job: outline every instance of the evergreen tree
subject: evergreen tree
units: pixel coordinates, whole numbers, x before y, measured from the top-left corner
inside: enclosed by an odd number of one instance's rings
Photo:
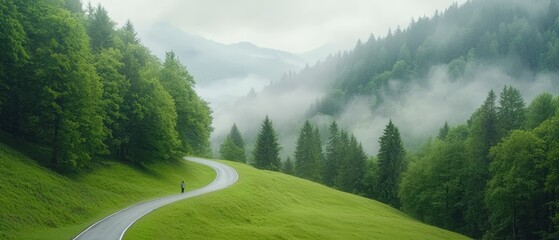
[[[379,141],[380,145],[380,149],[378,154],[379,172],[379,200],[392,206],[398,208],[400,204],[398,196],[399,186],[401,175],[405,167],[404,156],[404,149],[401,140],[399,130],[390,120],[383,133]]]
[[[233,140],[233,141],[235,144],[237,146],[244,149],[245,145],[244,141],[236,124],[233,124],[232,128],[231,129],[229,134]]]
[[[290,157],[287,157],[286,161],[283,163],[283,167],[282,172],[286,174],[293,175],[295,174],[294,166],[293,162]]]
[[[297,143],[295,154],[295,172],[296,176],[314,181],[320,181],[320,167],[322,155],[319,136],[318,136],[313,127],[308,120],[304,124],[300,132],[299,137]]]
[[[222,159],[232,160],[245,163],[246,161],[244,143],[241,136],[236,124],[234,124],[231,129],[229,133],[220,147],[220,151],[219,152]]]
[[[347,154],[344,158],[340,165],[338,179],[338,186],[340,190],[352,193],[358,194],[362,194],[364,191],[364,185],[363,181],[365,176],[366,164],[367,157],[365,153],[361,144],[357,142],[356,138],[352,135],[349,141]]]
[[[272,125],[272,122],[267,115],[266,117],[261,125],[262,127],[258,134],[254,150],[253,151],[253,163],[256,168],[275,171],[279,171],[281,164],[279,156],[279,152],[281,149],[278,142],[277,135]]]
[[[505,86],[502,91],[500,95],[499,106],[497,110],[498,121],[500,133],[500,136],[503,137],[507,136],[512,130],[521,129],[525,124],[526,113],[525,112],[525,104],[523,99],[518,89],[516,89],[510,86]]]
[[[88,17],[87,26],[87,31],[89,35],[91,47],[96,53],[100,51],[114,46],[115,23],[112,21],[108,15],[108,12],[99,4]]]
[[[445,121],[445,124],[439,129],[439,133],[437,137],[440,140],[445,140],[446,136],[447,136],[450,129],[449,124],[448,126],[448,122]]]
[[[323,171],[322,172],[322,181],[325,185],[330,187],[334,186],[335,179],[337,178],[339,167],[339,162],[342,156],[340,154],[340,133],[336,122],[334,120],[329,128],[330,132],[330,135],[326,149],[326,154]]]
[[[482,106],[474,113],[469,122],[470,128],[469,138],[467,143],[471,157],[468,166],[468,176],[466,180],[466,187],[464,203],[466,207],[466,232],[473,237],[481,237],[487,228],[488,222],[487,210],[484,204],[484,195],[485,187],[490,176],[489,171],[489,166],[490,160],[488,155],[491,147],[495,145],[499,141],[497,120],[496,97],[492,89],[488,95]]]

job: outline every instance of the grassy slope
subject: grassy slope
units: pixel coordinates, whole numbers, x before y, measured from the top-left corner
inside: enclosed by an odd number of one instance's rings
[[[75,176],[63,176],[40,166],[36,161],[6,145],[0,143],[0,239],[68,239],[76,235],[87,226],[108,215],[120,209],[138,202],[160,196],[169,195],[180,191],[180,182],[183,178],[187,183],[187,188],[197,188],[209,183],[215,178],[215,172],[208,167],[184,161],[173,163],[161,163],[150,166],[149,170],[131,166],[116,162],[111,162],[103,166],[97,166],[92,171]]]
[[[461,235],[421,223],[394,209],[376,201],[337,191],[315,183],[274,172],[256,170],[246,165],[230,162],[225,162],[236,168],[240,176],[238,182],[230,188],[166,206],[155,211],[141,219],[127,232],[124,239],[468,239]]]

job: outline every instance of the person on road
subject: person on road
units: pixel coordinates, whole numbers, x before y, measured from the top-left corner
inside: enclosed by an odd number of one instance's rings
[[[184,181],[185,180],[181,181],[181,193],[184,193],[185,185]]]

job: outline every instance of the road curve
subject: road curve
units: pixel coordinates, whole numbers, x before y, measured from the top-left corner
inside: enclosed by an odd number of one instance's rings
[[[107,217],[92,225],[75,237],[74,240],[120,240],[128,228],[136,221],[143,216],[160,207],[183,199],[196,196],[210,192],[216,191],[227,187],[235,183],[238,178],[238,174],[233,168],[221,163],[204,159],[191,157],[185,157],[185,160],[191,161],[209,166],[216,171],[216,177],[213,182],[201,188],[186,192],[152,200],[134,205],[119,211]]]

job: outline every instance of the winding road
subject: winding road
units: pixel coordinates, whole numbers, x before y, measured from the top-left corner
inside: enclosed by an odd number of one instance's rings
[[[184,199],[223,189],[235,183],[238,178],[238,174],[233,168],[221,163],[199,158],[185,157],[186,160],[206,165],[214,169],[217,174],[215,180],[211,183],[201,188],[186,192],[152,200],[134,205],[119,211],[103,219],[92,225],[73,239],[75,240],[121,240],[128,228],[136,221],[143,216],[156,209],[165,205]]]

